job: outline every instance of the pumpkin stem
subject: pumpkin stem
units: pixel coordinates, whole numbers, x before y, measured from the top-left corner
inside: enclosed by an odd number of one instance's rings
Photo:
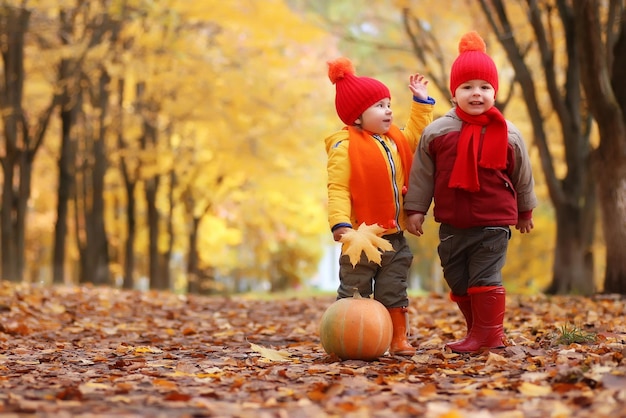
[[[354,287],[353,290],[354,290],[353,297],[355,299],[363,299],[357,287]]]

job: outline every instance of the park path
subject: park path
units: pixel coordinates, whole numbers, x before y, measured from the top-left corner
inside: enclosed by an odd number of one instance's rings
[[[385,356],[374,362],[341,361],[326,354],[319,343],[318,326],[323,312],[333,300],[332,296],[258,298],[185,296],[164,292],[142,292],[90,287],[36,287],[0,282],[0,417],[243,417],[269,418],[380,417],[474,418],[503,417],[626,417],[626,308],[622,297],[600,296],[593,298],[508,295],[505,326],[509,344],[506,348],[474,355],[457,355],[443,348],[446,342],[463,336],[463,323],[455,306],[442,294],[412,298],[410,308],[411,340],[419,350],[413,358]]]

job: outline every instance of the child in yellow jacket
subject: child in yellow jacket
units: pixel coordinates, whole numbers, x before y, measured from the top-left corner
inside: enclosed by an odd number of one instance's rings
[[[389,352],[393,355],[411,355],[416,352],[407,339],[408,276],[413,257],[403,234],[406,220],[402,206],[414,153],[423,130],[432,120],[434,100],[427,95],[427,81],[420,73],[409,76],[409,88],[413,95],[410,117],[403,131],[394,125],[390,91],[383,83],[372,78],[356,76],[352,62],[345,57],[328,62],[328,76],[336,88],[335,104],[338,116],[346,126],[326,139],[328,183],[328,213],[330,227],[335,241],[340,241],[343,234],[363,223],[370,225],[376,224],[385,229],[382,237],[392,244],[394,251],[385,251],[382,255],[380,265],[368,260],[364,255],[354,267],[346,254],[340,257],[338,299],[352,296],[356,287],[364,298],[371,295],[389,310],[393,324],[393,338]]]

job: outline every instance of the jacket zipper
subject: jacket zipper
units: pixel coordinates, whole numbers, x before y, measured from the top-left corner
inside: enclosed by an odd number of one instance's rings
[[[391,180],[394,195],[395,205],[395,226],[398,231],[400,228],[399,224],[400,206],[399,191],[397,186],[396,175],[396,168],[394,160],[391,151],[384,141],[380,135],[374,133],[373,137],[381,144],[385,151],[387,155],[388,160],[390,164],[392,179]]]

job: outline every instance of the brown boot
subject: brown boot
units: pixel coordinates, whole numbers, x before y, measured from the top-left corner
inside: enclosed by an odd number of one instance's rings
[[[452,351],[460,353],[473,353],[484,349],[504,347],[504,343],[505,337],[503,327],[503,322],[505,310],[505,289],[501,286],[491,286],[489,287],[473,287],[468,290],[471,300],[473,323],[471,329],[466,338],[461,341],[447,344]]]
[[[396,308],[388,308],[392,320],[393,328],[393,335],[391,344],[389,350],[390,355],[403,355],[411,356],[415,354],[416,349],[410,345],[407,338],[408,332],[408,324],[407,307],[398,307]]]

